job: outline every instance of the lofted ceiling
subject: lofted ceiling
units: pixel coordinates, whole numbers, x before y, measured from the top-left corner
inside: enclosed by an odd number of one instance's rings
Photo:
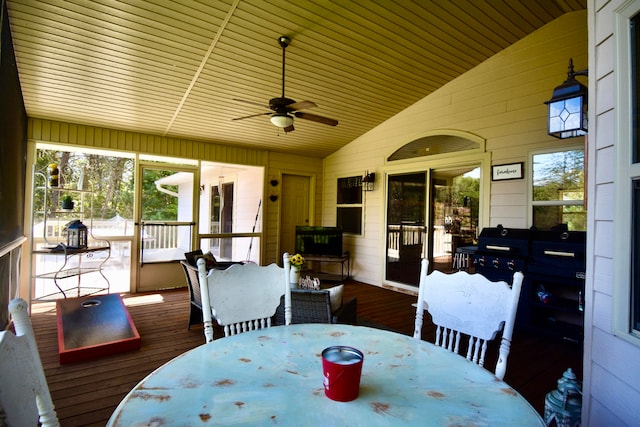
[[[585,9],[587,0],[357,0],[197,0],[6,0],[24,101],[28,116],[173,137],[236,145],[323,158],[475,66],[564,13]],[[231,119],[266,112],[269,99],[282,95],[282,51],[277,38],[283,34],[292,38],[286,53],[286,97],[298,101],[312,100],[318,107],[302,111],[339,120],[337,127],[295,118],[295,131],[286,133],[270,123],[268,114],[237,121]]]

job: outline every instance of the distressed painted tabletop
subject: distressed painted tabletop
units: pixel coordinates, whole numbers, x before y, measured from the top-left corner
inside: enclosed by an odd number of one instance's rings
[[[544,426],[542,419],[529,403],[513,389],[486,370],[451,352],[408,336],[372,328],[344,325],[316,324],[301,324],[258,330],[216,340],[209,344],[204,344],[172,360],[146,377],[127,395],[116,409],[109,422],[110,426],[277,425],[334,426],[385,426],[394,425],[451,426]],[[334,345],[354,346],[365,353],[359,398],[350,402],[334,402],[324,395],[321,356],[322,349]]]

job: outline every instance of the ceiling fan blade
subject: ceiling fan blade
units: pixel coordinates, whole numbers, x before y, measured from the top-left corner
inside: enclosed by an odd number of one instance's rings
[[[332,126],[336,126],[339,122],[336,120],[320,116],[313,114],[302,112],[294,112],[295,117],[312,121],[325,124]]]
[[[295,102],[286,106],[291,111],[306,109],[317,107],[317,106],[314,102],[310,101],[302,101],[298,102]]]
[[[235,101],[247,103],[265,108],[266,109],[270,109],[270,108],[267,104],[265,107],[265,105],[261,103],[248,100],[234,98],[233,100]]]
[[[293,124],[291,124],[291,125],[284,128],[283,129],[285,133],[288,133],[294,131],[295,129]]]
[[[254,114],[237,118],[233,118],[232,121],[241,120],[249,118],[261,116],[266,115],[270,115],[273,113],[269,112],[264,112],[266,113],[262,113]]]

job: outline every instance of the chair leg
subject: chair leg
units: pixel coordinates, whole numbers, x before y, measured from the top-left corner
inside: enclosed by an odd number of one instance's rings
[[[198,324],[203,324],[202,310],[198,307],[193,304],[190,304],[190,315],[188,323],[188,330],[190,330],[191,325]]]

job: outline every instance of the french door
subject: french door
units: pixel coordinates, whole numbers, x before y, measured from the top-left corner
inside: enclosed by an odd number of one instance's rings
[[[461,167],[444,167],[417,172],[388,175],[386,242],[386,280],[412,286],[418,286],[421,258],[428,258],[431,268],[447,272],[452,270],[453,255],[459,246],[472,245],[476,237],[480,207],[480,168],[478,164]]]

